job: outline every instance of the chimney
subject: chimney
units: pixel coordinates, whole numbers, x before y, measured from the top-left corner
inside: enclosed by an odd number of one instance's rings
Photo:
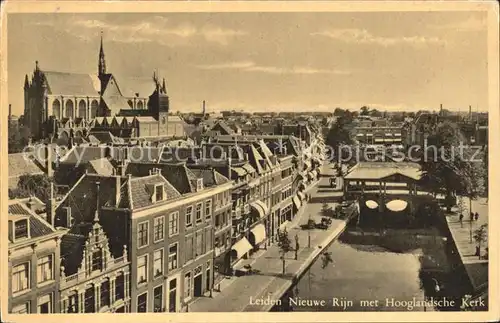
[[[52,177],[53,176],[52,157],[52,149],[48,143],[46,146],[45,144],[45,163],[47,175],[48,177]]]
[[[10,121],[12,117],[12,107],[10,103],[8,109],[9,115],[8,117],[9,121]]]
[[[230,155],[228,159],[227,157],[228,171],[228,179],[230,179],[231,181],[232,169],[232,159]]]
[[[204,99],[203,101],[202,110],[203,116],[205,116],[206,112],[206,103]]]
[[[472,118],[472,108],[470,104],[469,106],[469,119],[471,122]]]
[[[50,184],[50,194],[49,199],[46,204],[46,208],[47,218],[48,222],[53,226],[55,225],[55,211],[56,207],[55,198],[55,191],[54,184],[52,181]]]
[[[116,185],[116,195],[115,206],[118,207],[121,196],[121,175],[119,174],[117,175],[115,175]]]
[[[124,147],[123,152],[123,161],[127,160],[129,157],[129,147],[127,146],[128,147]]]

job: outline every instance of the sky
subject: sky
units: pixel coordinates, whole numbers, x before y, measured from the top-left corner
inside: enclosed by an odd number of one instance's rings
[[[151,77],[155,69],[166,80],[172,111],[201,111],[202,100],[206,100],[208,111],[231,109],[257,111],[332,111],[337,107],[359,110],[364,105],[385,111],[430,109],[436,111],[441,103],[448,110],[468,110],[468,106],[481,110],[488,110],[487,39],[486,12],[382,12],[254,13],[154,13],[70,14],[66,13],[34,14],[8,14],[8,99],[14,114],[21,115],[24,108],[23,84],[25,74],[31,76],[37,59],[42,70],[96,74],[101,30],[104,37],[104,47],[108,72],[130,76]]]

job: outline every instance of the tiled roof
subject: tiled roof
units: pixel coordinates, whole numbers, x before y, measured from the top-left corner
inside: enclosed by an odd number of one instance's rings
[[[118,181],[115,176],[104,176],[93,174],[84,174],[59,203],[56,209],[56,224],[59,220],[64,223],[65,207],[71,207],[71,213],[76,223],[85,222],[91,222],[94,217],[97,193],[96,188],[96,182],[100,182],[99,201],[99,205],[116,206],[117,189],[121,191],[121,187],[126,180],[126,177],[121,177]],[[116,186],[120,184],[120,188]]]
[[[160,158],[163,148],[161,147],[152,147],[144,146],[146,147],[136,146],[132,146],[134,147],[129,147],[128,152],[128,159],[132,162],[142,162],[147,163],[158,162]]]
[[[130,107],[127,101],[123,96],[117,95],[107,95],[102,97],[106,105],[110,110],[115,111],[120,111],[121,109],[125,109]]]
[[[20,200],[15,200],[9,201],[9,206],[8,211],[10,216],[23,215],[28,216],[29,221],[30,233],[31,238],[36,238],[53,233],[56,230],[48,223],[33,211],[28,208],[25,203],[29,200],[27,199]],[[12,242],[10,235],[9,237],[10,241]]]
[[[38,145],[37,145],[30,147],[29,151],[41,165],[45,165],[46,155],[46,145],[42,144]],[[48,145],[52,151],[51,156],[51,161],[54,162],[56,161],[58,156],[61,158],[68,152],[68,148],[65,146],[59,146],[56,144],[50,144]]]
[[[96,80],[96,76],[88,74],[65,73],[61,72],[44,71],[45,78],[46,78],[49,91],[49,94],[61,94],[82,96],[80,95],[89,96],[98,96],[99,84]]]
[[[150,116],[141,116],[136,118],[139,123],[157,123],[158,121],[152,117]]]
[[[184,147],[169,147],[164,149],[159,163],[173,163],[182,162],[186,161],[187,162],[193,161],[201,157],[201,148],[197,147],[190,148]]]
[[[205,187],[210,187],[223,184],[229,182],[229,180],[225,177],[216,171],[212,169],[206,168],[189,168],[190,171],[198,178],[203,178],[203,182]]]
[[[230,135],[235,134],[234,130],[223,121],[218,121],[212,126],[210,130],[213,131],[219,131],[219,129],[222,130],[221,134],[224,135]]]
[[[151,197],[154,192],[148,190],[148,185],[163,184],[166,192],[166,200],[174,199],[181,196],[181,194],[162,176],[157,174],[149,176],[133,178],[130,181],[130,187],[131,197],[129,197],[132,202],[133,208],[136,209],[145,207],[149,206],[153,204]]]
[[[134,163],[132,162],[127,165],[126,172],[128,174],[130,174],[135,177],[139,177],[148,176],[153,169],[158,168],[161,170],[161,174],[168,182],[174,186],[177,191],[183,194],[194,192],[195,182],[193,185],[193,180],[196,181],[196,177],[188,170],[184,164],[143,163]]]
[[[43,170],[31,159],[29,154],[23,153],[17,153],[13,154],[8,154],[8,174],[9,178],[12,177],[18,177],[24,174],[43,174]]]
[[[65,275],[69,276],[76,273],[81,264],[83,257],[83,253],[87,236],[82,234],[80,229],[78,225],[75,225],[67,234],[62,237],[61,242],[61,264],[64,268]],[[88,225],[86,227],[90,229]]]
[[[88,163],[90,164],[89,171],[92,173],[105,176],[110,176],[114,174],[114,168],[110,161],[106,158],[100,158],[102,159],[93,160]]]
[[[113,138],[114,136],[108,131],[91,131],[89,132],[89,136],[91,135],[95,138],[101,143],[111,143],[113,142]]]
[[[155,90],[155,84],[151,77],[129,77],[115,73],[113,75],[117,83],[121,93],[125,97],[130,98],[135,97],[137,92],[139,97],[146,98],[150,96]]]
[[[78,164],[82,164],[94,160],[100,159],[105,157],[106,152],[105,148],[109,148],[107,147],[80,146],[74,146],[60,161],[61,163]]]

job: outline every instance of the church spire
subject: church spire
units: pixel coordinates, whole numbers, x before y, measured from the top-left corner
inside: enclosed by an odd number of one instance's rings
[[[166,82],[164,77],[163,79],[162,88],[162,92],[165,94],[167,94],[166,89]]]
[[[106,67],[105,56],[103,46],[103,33],[101,30],[101,39],[99,55],[99,59],[98,68],[99,76],[106,74]]]
[[[99,213],[100,203],[99,199],[100,195],[100,182],[96,182],[96,208],[93,221],[94,223],[98,223],[99,221]]]

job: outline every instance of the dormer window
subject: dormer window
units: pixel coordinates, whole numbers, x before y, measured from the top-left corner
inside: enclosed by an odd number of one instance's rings
[[[155,185],[155,202],[162,201],[165,199],[164,189],[164,185],[162,184],[159,184]]]
[[[204,179],[200,178],[198,179],[197,180],[197,191],[199,191],[203,190],[203,180]]]
[[[16,240],[20,239],[29,238],[29,236],[28,219],[22,219],[14,222],[14,239]]]

